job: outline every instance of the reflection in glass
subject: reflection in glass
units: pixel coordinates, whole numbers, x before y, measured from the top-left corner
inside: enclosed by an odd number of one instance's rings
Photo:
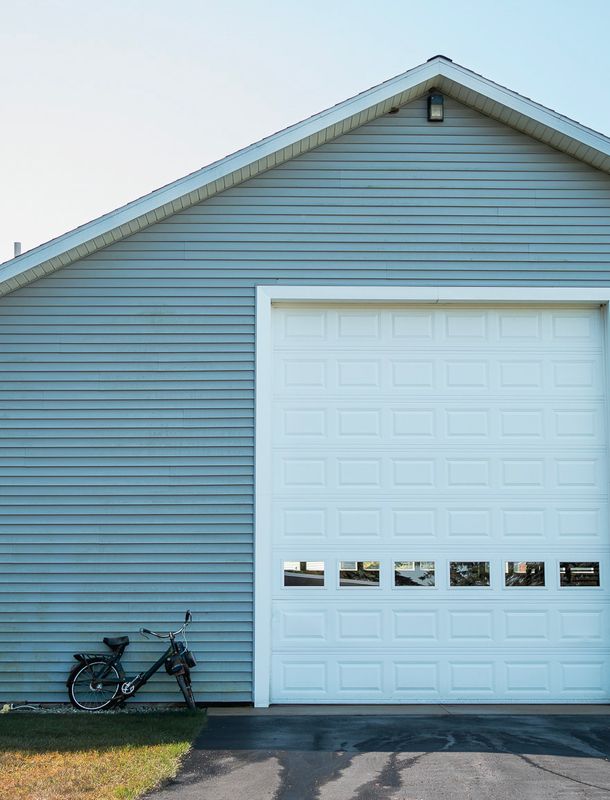
[[[560,584],[562,587],[567,586],[583,586],[596,587],[600,585],[599,574],[599,562],[560,562]]]
[[[545,586],[545,569],[544,562],[505,562],[505,585],[510,587],[517,586]]]
[[[435,565],[433,561],[418,562],[416,561],[396,561],[394,564],[394,586],[435,586]]]
[[[463,586],[490,586],[490,577],[489,562],[450,562],[450,586],[454,587]]]
[[[324,587],[324,561],[285,561],[283,565],[284,581],[284,586],[311,586]]]
[[[360,562],[354,561],[340,561],[340,587],[379,586],[379,579],[380,571],[379,561],[364,561]]]

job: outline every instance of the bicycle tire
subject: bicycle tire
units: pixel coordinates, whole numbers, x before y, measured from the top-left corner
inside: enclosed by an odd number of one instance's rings
[[[120,692],[121,680],[117,669],[106,661],[101,659],[94,661],[90,661],[73,670],[68,681],[68,691],[71,704],[76,708],[83,711],[93,712],[107,709],[113,706],[117,696]],[[104,670],[109,670],[103,679],[103,685],[93,689],[93,683]],[[95,667],[101,668],[96,671]]]
[[[187,706],[191,710],[196,710],[197,707],[192,690],[190,675],[187,674],[183,675],[176,675],[176,680],[180,688]]]

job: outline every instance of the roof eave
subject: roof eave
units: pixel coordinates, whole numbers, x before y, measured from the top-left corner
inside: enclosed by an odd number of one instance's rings
[[[405,104],[426,93],[438,76],[438,70],[427,63],[281,131],[132,202],[0,265],[0,296],[14,290],[168,217],[308,151],[388,112],[392,107]],[[405,84],[406,77],[413,79]]]
[[[0,295],[6,294],[208,198],[325,143],[416,99],[435,87],[470,106],[610,174],[610,139],[441,57],[437,57],[428,62],[197,171],[5,263],[0,266]]]
[[[535,102],[470,71],[459,65],[451,64],[451,69],[443,71],[439,78],[439,88],[457,100],[493,118],[605,172],[610,173],[610,138]]]

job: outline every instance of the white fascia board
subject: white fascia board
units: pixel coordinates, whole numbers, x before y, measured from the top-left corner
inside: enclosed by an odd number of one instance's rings
[[[355,303],[423,303],[427,304],[454,303],[535,304],[577,304],[606,305],[610,300],[610,287],[561,288],[525,287],[483,287],[391,286],[291,286],[272,285],[257,287],[259,303],[264,299],[269,303]]]
[[[577,142],[598,153],[602,160],[610,156],[610,139],[441,57],[437,57],[425,63],[222,159],[7,262],[0,266],[0,294],[26,284],[41,276],[33,271],[39,266],[48,273],[117,241],[209,196],[256,174],[272,165],[309,150],[349,129],[351,124],[361,124],[386,112],[393,106],[414,99],[438,82],[438,88],[463,87],[489,100],[500,108],[507,108],[556,132],[571,142]]]
[[[454,81],[461,86],[481,95],[489,100],[537,122],[588,147],[598,150],[605,155],[610,156],[610,138],[535,102],[507,88],[493,82],[457,64],[441,62],[439,73],[450,82]]]

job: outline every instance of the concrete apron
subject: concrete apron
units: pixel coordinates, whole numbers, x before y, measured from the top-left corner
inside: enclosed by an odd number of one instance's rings
[[[459,706],[276,706],[269,709],[214,708],[175,780],[151,795],[156,800],[272,800],[607,800],[610,795],[610,716],[608,706]]]
[[[343,716],[350,715],[393,716],[411,715],[432,716],[477,715],[610,715],[610,704],[407,704],[385,705],[300,705],[273,705],[266,708],[255,708],[251,706],[220,706],[208,708],[208,716]]]

